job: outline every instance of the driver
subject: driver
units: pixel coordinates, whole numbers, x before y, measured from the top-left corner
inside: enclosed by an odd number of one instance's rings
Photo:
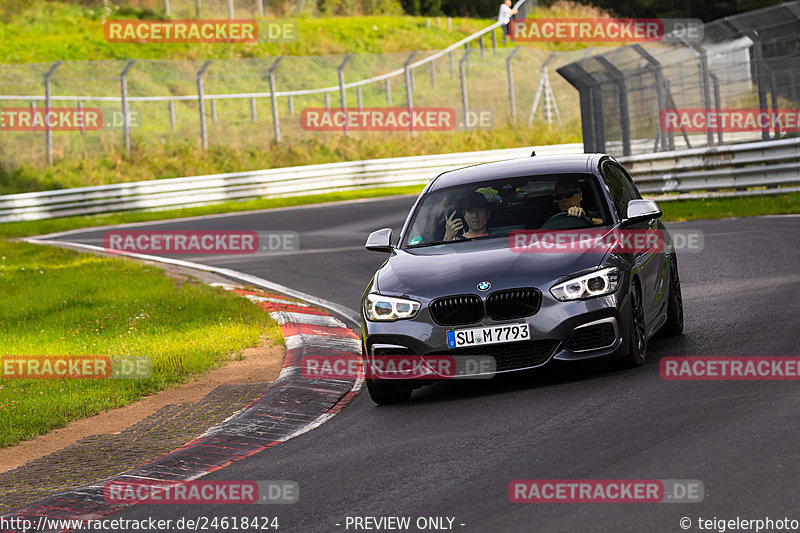
[[[597,217],[598,213],[590,212],[585,211],[583,207],[581,207],[582,193],[578,182],[574,180],[558,181],[555,190],[555,199],[561,212],[565,212],[570,216],[581,217],[585,217],[590,220],[596,225],[603,223],[602,219]]]
[[[463,223],[461,219],[457,217],[457,210],[453,210],[446,219],[446,229],[444,237],[444,241],[451,241],[489,236],[487,225],[491,212],[488,207],[488,202],[485,196],[478,192],[473,192],[468,194],[463,204],[463,215],[469,230],[462,234],[463,228]]]

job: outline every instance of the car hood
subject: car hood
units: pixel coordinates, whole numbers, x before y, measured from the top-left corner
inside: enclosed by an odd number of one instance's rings
[[[511,250],[504,241],[498,245],[493,239],[406,250],[396,250],[376,275],[377,290],[384,293],[413,295],[430,299],[449,294],[478,293],[477,284],[484,281],[491,283],[491,291],[506,288],[534,286],[599,266],[606,255],[595,251],[560,253],[519,253]]]

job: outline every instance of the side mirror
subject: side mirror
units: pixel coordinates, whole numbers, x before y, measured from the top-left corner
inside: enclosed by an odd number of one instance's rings
[[[634,223],[656,219],[662,216],[662,211],[656,202],[651,200],[635,199],[628,202],[626,218],[623,222],[630,224],[630,223]]]
[[[391,244],[392,236],[392,230],[389,228],[385,228],[372,232],[367,239],[365,246],[366,250],[385,252],[392,252],[393,248]]]

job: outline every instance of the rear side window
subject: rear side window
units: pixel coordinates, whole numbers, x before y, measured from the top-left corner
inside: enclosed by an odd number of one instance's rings
[[[642,199],[641,195],[630,177],[619,167],[611,163],[605,163],[603,166],[603,178],[609,189],[619,218],[621,219],[626,218],[628,201],[636,199]]]

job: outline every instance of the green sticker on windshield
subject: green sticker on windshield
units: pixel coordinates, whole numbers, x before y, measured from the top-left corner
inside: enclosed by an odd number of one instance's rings
[[[409,241],[409,245],[414,245],[419,244],[422,240],[422,236],[415,236]]]

